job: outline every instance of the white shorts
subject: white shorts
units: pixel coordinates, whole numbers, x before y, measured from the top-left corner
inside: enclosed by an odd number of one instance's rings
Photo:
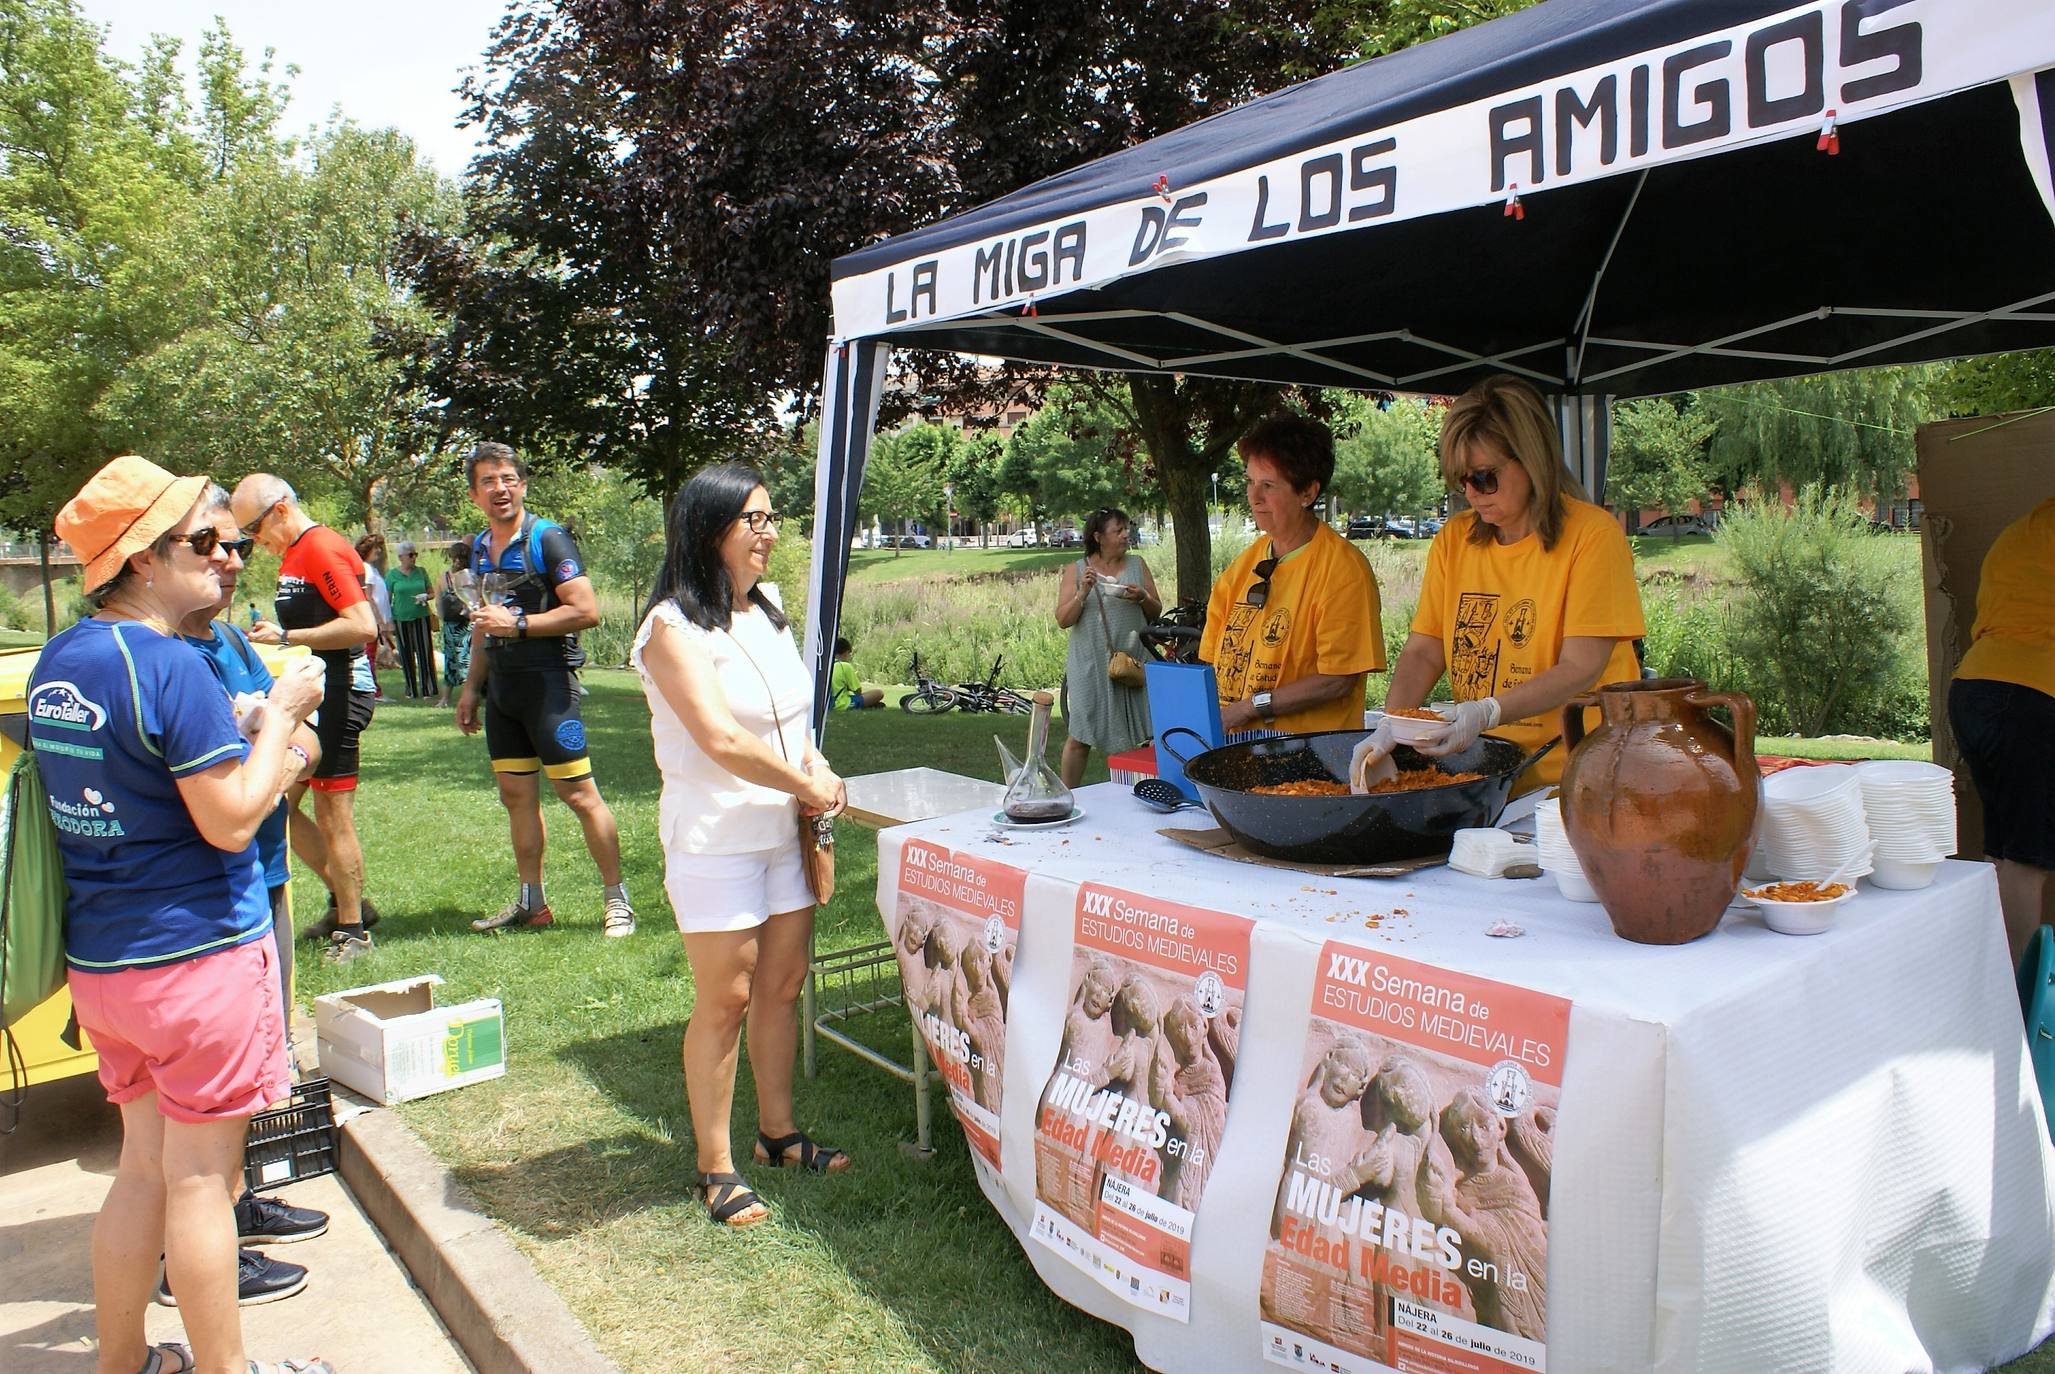
[[[666,889],[680,934],[706,933],[748,930],[765,922],[770,915],[814,907],[813,891],[804,869],[796,832],[788,844],[768,850],[721,854],[671,853],[666,856]]]

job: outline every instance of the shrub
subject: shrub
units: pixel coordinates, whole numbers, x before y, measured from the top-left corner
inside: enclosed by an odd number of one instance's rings
[[[1764,501],[1728,511],[1714,541],[1732,559],[1740,584],[1728,608],[1724,640],[1746,689],[1754,696],[1765,727],[1811,735],[1846,730],[1874,720],[1908,657],[1919,655],[1913,632],[1919,617],[1909,612],[1908,570],[1892,556],[1888,541],[1871,536],[1866,516],[1852,496],[1808,486],[1790,506]]]

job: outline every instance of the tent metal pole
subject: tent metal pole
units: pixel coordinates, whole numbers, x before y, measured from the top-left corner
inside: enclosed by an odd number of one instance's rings
[[[1649,170],[1645,168],[1636,176],[1633,188],[1591,282],[1572,333],[1577,339],[1564,381],[1565,385],[1575,387],[1580,381],[1588,333],[1595,311],[1596,298],[1605,276],[1647,180]]]

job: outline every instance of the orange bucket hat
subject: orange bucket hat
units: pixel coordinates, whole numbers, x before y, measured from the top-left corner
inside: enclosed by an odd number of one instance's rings
[[[113,580],[128,557],[145,550],[182,520],[207,488],[204,476],[175,476],[149,460],[136,455],[122,455],[105,464],[56,515],[56,534],[73,548],[84,564],[83,587],[88,593]]]

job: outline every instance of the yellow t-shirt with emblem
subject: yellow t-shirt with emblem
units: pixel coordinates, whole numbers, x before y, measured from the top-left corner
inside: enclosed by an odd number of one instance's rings
[[[1631,549],[1614,516],[1596,505],[1570,498],[1562,532],[1553,550],[1545,550],[1534,533],[1510,545],[1469,542],[1478,517],[1468,510],[1450,519],[1431,544],[1411,631],[1437,638],[1443,643],[1452,695],[1456,701],[1478,700],[1521,685],[1558,664],[1565,637],[1614,637],[1618,640],[1596,685],[1636,680],[1640,672],[1631,641],[1645,633]],[[1530,751],[1561,733],[1556,712],[1500,724],[1487,733],[1517,742]],[[1519,780],[1518,791],[1560,780],[1565,752],[1558,747]]]
[[[1245,700],[1260,691],[1277,689],[1312,674],[1355,676],[1355,689],[1332,702],[1278,717],[1273,728],[1286,734],[1362,728],[1364,684],[1368,672],[1386,668],[1377,582],[1361,552],[1323,522],[1309,542],[1280,561],[1272,573],[1264,607],[1251,607],[1245,598],[1257,579],[1255,564],[1271,556],[1270,540],[1261,536],[1228,567],[1213,588],[1199,656],[1215,668],[1220,702],[1224,705]]]
[[[1982,564],[1971,643],[1954,676],[2008,682],[2055,696],[2055,498],[2046,499],[2000,533]]]

